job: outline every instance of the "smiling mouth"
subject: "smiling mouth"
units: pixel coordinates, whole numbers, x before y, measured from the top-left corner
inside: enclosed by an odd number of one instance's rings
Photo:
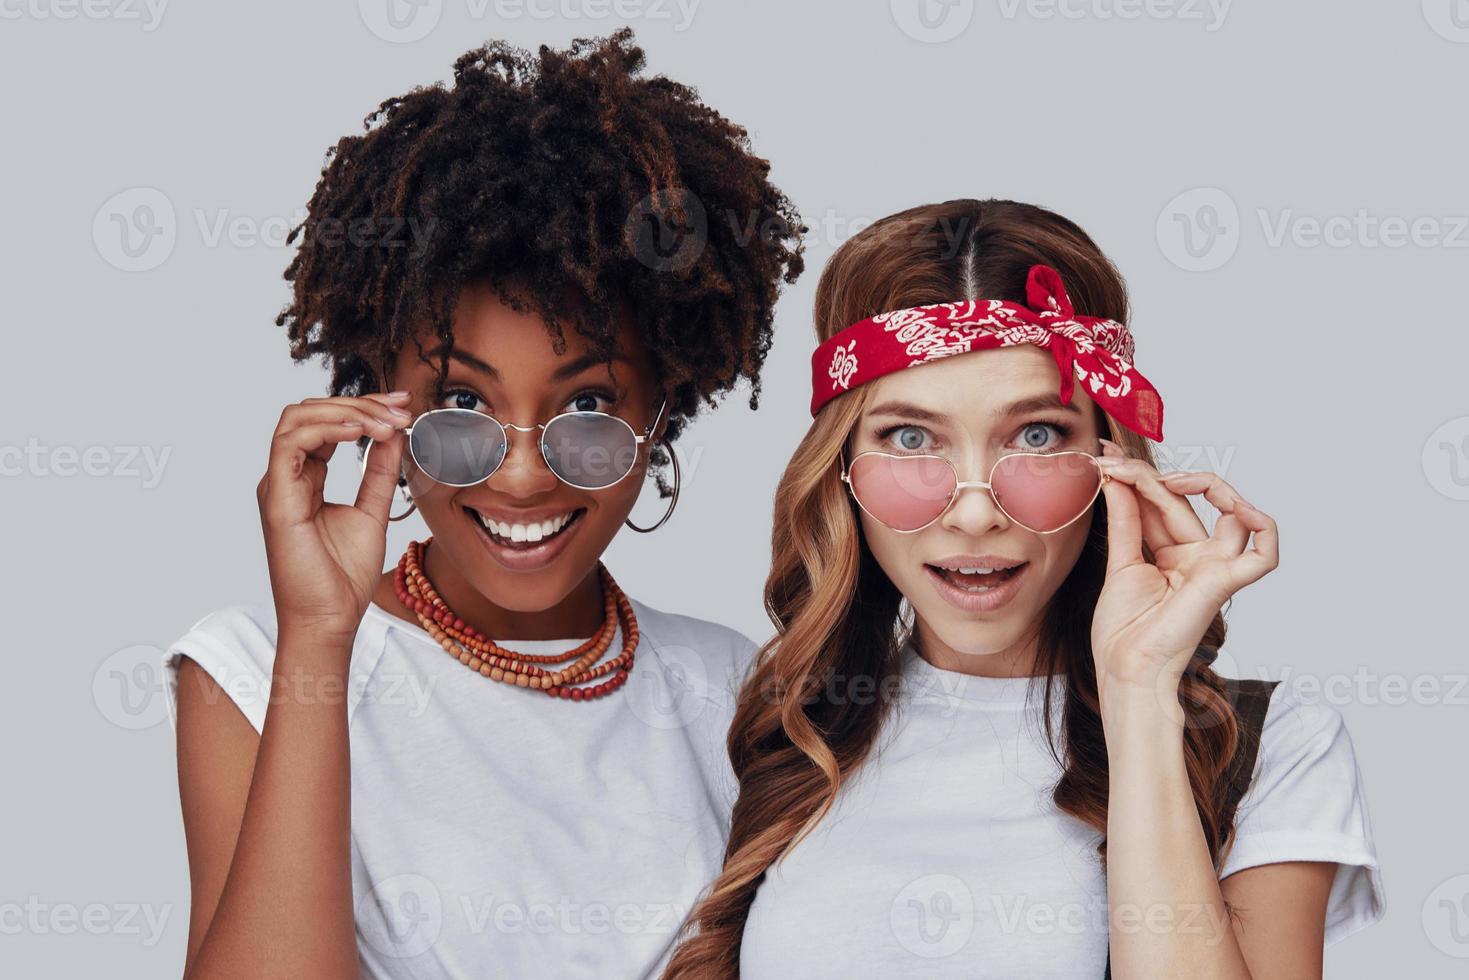
[[[530,550],[542,547],[568,531],[585,512],[586,508],[577,508],[554,518],[535,523],[507,523],[488,518],[472,508],[464,507],[465,513],[478,522],[496,544],[512,550]]]

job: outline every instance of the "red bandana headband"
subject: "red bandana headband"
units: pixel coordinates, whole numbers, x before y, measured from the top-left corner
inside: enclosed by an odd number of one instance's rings
[[[1056,361],[1061,378],[1060,399],[1069,405],[1075,380],[1082,382],[1088,395],[1122,425],[1157,442],[1162,438],[1163,403],[1158,392],[1133,366],[1134,341],[1125,325],[1105,318],[1076,315],[1057,270],[1042,264],[1031,267],[1027,283],[1027,305],[992,299],[963,300],[881,313],[854,323],[820,345],[812,355],[812,416],[838,394],[887,374],[952,355],[1028,343],[1050,350]]]

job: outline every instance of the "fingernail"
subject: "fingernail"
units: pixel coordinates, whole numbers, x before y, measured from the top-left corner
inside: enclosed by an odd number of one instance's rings
[[[411,393],[406,390],[396,390],[391,392],[387,393],[387,397],[398,399],[407,398]]]
[[[410,412],[395,406],[389,406],[389,411],[398,416],[405,418],[410,418],[411,416]]]

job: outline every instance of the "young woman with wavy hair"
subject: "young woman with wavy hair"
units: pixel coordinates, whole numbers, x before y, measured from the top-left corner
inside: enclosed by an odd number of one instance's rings
[[[878,221],[839,248],[817,286],[813,421],[777,488],[767,608],[778,629],[744,686],[727,743],[740,786],[723,870],[694,911],[665,979],[883,977],[1320,977],[1323,946],[1376,920],[1384,912],[1381,885],[1352,745],[1334,708],[1300,701],[1288,687],[1224,679],[1209,667],[1225,639],[1224,602],[1278,564],[1276,524],[1214,473],[1158,474],[1148,434],[1161,439],[1162,399],[1133,366],[1126,291],[1118,272],[1079,226],[1045,209],[1013,202],[961,200],[911,209]],[[1211,533],[1186,499],[1199,493],[1221,513]]]

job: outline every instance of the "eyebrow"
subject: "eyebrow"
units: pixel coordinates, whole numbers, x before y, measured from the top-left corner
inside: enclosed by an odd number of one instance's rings
[[[996,409],[991,416],[994,421],[1001,421],[1014,416],[1042,410],[1057,410],[1074,415],[1083,414],[1074,399],[1068,404],[1062,403],[1057,392],[1042,394],[1021,399]],[[907,402],[890,400],[870,409],[868,414],[900,416],[941,425],[953,422],[950,416]]]
[[[592,367],[609,363],[609,359],[602,357],[595,353],[588,353],[556,369],[552,376],[553,381],[562,381],[580,374]],[[472,354],[462,350],[456,348],[449,350],[449,358],[493,379],[500,379],[500,374],[496,368]],[[432,359],[441,357],[446,347],[441,342],[423,356]],[[630,363],[629,359],[623,354],[619,352],[610,357],[610,362]]]

